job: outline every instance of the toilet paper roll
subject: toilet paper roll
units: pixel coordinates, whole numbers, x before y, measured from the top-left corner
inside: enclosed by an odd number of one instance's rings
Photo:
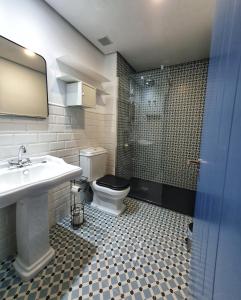
[[[80,187],[76,185],[72,185],[71,192],[76,195],[80,192],[81,188]]]

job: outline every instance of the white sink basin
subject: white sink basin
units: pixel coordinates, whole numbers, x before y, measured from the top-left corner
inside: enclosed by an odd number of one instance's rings
[[[31,158],[32,165],[16,168],[9,168],[8,163],[0,163],[0,208],[16,203],[16,225],[17,247],[17,256],[14,265],[16,271],[23,280],[28,280],[34,277],[54,256],[54,249],[49,244],[48,211],[48,189],[53,187],[61,183],[75,178],[80,176],[82,172],[82,168],[65,163],[63,159],[50,156]]]
[[[10,169],[7,163],[0,163],[0,208],[10,205],[17,201],[18,199],[23,197],[39,189],[47,191],[50,188],[63,182],[68,181],[76,177],[80,176],[82,171],[80,167],[74,166],[66,163],[63,159],[51,156],[45,156],[41,157],[31,158],[32,164],[28,166],[20,168],[14,168]]]

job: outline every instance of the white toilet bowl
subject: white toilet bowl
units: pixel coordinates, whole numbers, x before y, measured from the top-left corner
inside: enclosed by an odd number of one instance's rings
[[[117,216],[121,214],[125,209],[125,205],[123,202],[130,190],[130,186],[122,190],[115,190],[108,187],[106,187],[98,185],[96,181],[93,181],[91,185],[94,194],[92,203],[90,204],[94,207],[107,213]]]
[[[83,176],[87,178],[92,188],[94,196],[91,205],[96,208],[110,214],[117,216],[121,214],[125,210],[125,206],[123,201],[128,194],[130,190],[130,185],[129,181],[123,178],[117,176],[111,175],[106,175],[106,168],[107,150],[101,147],[91,147],[84,149],[80,150],[80,165],[83,171]]]

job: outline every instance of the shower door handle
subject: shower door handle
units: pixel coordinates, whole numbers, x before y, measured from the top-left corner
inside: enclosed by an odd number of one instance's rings
[[[199,170],[200,166],[201,160],[199,159],[197,160],[191,159],[190,158],[187,162],[188,165],[194,165],[198,167]]]

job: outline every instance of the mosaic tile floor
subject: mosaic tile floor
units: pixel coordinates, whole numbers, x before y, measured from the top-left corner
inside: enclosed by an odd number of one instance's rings
[[[102,299],[106,300],[115,299],[135,299],[140,300],[145,299],[188,299],[188,273],[190,257],[186,250],[185,240],[187,224],[190,222],[190,218],[180,214],[149,204],[128,198],[126,199],[127,209],[123,215],[117,218],[107,215],[88,206],[86,208],[86,220],[83,226],[77,232],[70,229],[69,220],[65,219],[61,224],[55,226],[50,233],[51,244],[56,251],[56,255],[54,259],[39,275],[29,282],[22,282],[15,274],[12,264],[14,258],[6,259],[0,266],[0,299],[29,299],[33,300],[48,299],[60,299],[64,300],[71,299]]]

